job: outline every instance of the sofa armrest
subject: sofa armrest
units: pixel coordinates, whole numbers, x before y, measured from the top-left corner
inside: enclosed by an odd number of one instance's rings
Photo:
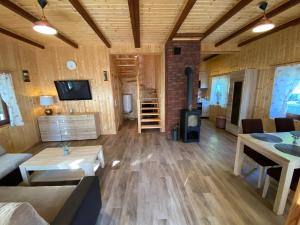
[[[100,190],[99,183],[99,178],[96,176],[89,176],[83,178],[66,202],[54,220],[50,225],[87,225],[85,224],[94,225],[96,222],[102,206]]]

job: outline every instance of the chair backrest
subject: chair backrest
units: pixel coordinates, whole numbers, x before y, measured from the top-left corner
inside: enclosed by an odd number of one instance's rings
[[[292,118],[275,118],[276,133],[277,132],[285,132],[294,131],[295,129],[294,122]]]
[[[242,126],[243,132],[244,134],[255,133],[264,133],[262,120],[260,119],[244,119],[240,122],[242,122]]]

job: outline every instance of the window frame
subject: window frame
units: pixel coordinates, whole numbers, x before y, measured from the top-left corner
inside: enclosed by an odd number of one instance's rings
[[[4,113],[6,119],[4,120],[0,120],[0,127],[6,125],[10,123],[10,120],[7,106],[6,104],[0,96],[0,104],[2,105]]]
[[[291,112],[288,112],[288,99],[285,100],[287,101],[282,101],[284,105],[285,104],[286,104],[287,110],[285,115],[281,112],[278,113],[278,109],[276,109],[274,98],[274,93],[276,93],[280,92],[278,88],[282,88],[282,83],[284,83],[284,86],[288,84],[282,82],[283,77],[278,74],[283,73],[283,70],[288,69],[293,69],[294,67],[299,70],[300,69],[300,65],[298,62],[297,64],[293,64],[284,66],[280,66],[276,67],[274,77],[271,102],[269,109],[269,118],[272,119],[276,118],[277,117],[291,118],[295,120],[300,120],[300,114],[295,114]],[[298,86],[300,84],[300,79],[297,79],[295,77],[293,82],[298,82]],[[278,79],[279,79],[281,83],[280,85],[278,85],[277,80]],[[276,113],[272,113],[273,111],[272,112],[273,106]],[[286,82],[291,82],[288,80],[283,80]],[[277,75],[280,76],[278,78]],[[297,86],[295,87],[296,89],[297,87]],[[294,92],[290,93],[293,94],[293,93]]]

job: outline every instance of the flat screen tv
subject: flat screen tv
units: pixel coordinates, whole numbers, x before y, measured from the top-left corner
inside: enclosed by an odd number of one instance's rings
[[[74,100],[91,100],[92,98],[89,81],[87,80],[62,80],[58,81],[54,81],[58,94],[59,98],[61,101]]]

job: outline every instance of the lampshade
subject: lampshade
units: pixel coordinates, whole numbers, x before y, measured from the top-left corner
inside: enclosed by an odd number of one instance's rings
[[[54,101],[54,100],[53,96],[40,96],[40,105],[43,106],[48,106],[53,105]]]
[[[275,26],[270,20],[265,17],[253,28],[253,30],[252,31],[256,33],[266,32],[267,31],[272,30]]]
[[[35,22],[33,26],[33,29],[38,32],[44,34],[49,35],[53,35],[57,34],[57,30],[50,25],[47,21],[46,19],[42,19],[42,20]]]

